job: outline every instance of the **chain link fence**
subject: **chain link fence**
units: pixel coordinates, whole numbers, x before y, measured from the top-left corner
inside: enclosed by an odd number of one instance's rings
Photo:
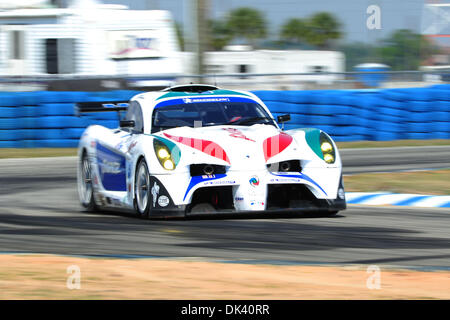
[[[276,73],[258,74],[248,73],[189,75],[178,75],[174,74],[164,75],[100,75],[96,76],[82,75],[0,76],[0,91],[8,92],[17,91],[102,91],[128,89],[149,91],[161,89],[175,84],[196,83],[205,83],[233,89],[258,90],[304,90],[357,89],[422,87],[442,83],[450,83],[450,68],[437,71],[394,71],[372,72],[349,72],[289,73]]]

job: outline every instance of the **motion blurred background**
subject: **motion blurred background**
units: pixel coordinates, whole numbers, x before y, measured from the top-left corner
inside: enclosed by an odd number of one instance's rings
[[[170,85],[193,82],[216,84],[221,87],[252,90],[264,100],[274,114],[291,113],[294,117],[287,127],[314,126],[327,131],[339,141],[449,138],[450,24],[450,3],[446,1],[407,0],[402,1],[370,0],[321,1],[291,0],[270,1],[242,0],[238,1],[194,0],[109,0],[105,3],[98,0],[0,0],[0,147],[75,147],[84,128],[95,122],[113,128],[118,126],[118,116],[96,114],[76,118],[74,107],[75,102],[127,100],[138,92],[161,89]]]

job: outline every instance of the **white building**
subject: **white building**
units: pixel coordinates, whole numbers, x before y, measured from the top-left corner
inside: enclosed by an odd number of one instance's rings
[[[35,8],[22,7],[0,10],[0,75],[32,75],[36,76],[52,74],[81,75],[143,75],[170,76],[182,73],[177,39],[174,24],[170,12],[158,10],[130,10],[120,5],[104,5],[92,0],[78,0],[67,8]],[[33,2],[44,2],[37,0]]]
[[[328,73],[341,73],[345,71],[345,56],[342,52],[332,51],[298,50],[251,50],[248,48],[243,47],[238,50],[211,52],[206,52],[204,60],[206,73],[212,75],[216,75],[216,81],[222,85],[225,84],[252,83],[262,85],[265,83],[273,86],[275,80],[279,85],[284,82],[288,84],[298,82],[309,82],[330,83],[343,77],[338,74],[325,74]],[[183,63],[185,75],[194,73],[195,60],[193,54],[184,52]],[[262,76],[251,76],[251,74],[282,74],[284,73],[308,73],[308,75],[284,75]],[[242,75],[238,77],[222,77],[227,74]]]

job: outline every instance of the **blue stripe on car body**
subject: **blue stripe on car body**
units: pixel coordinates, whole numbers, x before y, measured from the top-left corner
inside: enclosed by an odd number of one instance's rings
[[[111,191],[127,191],[126,184],[126,173],[125,164],[126,162],[125,157],[115,152],[99,143],[96,143],[96,152],[98,167],[102,184],[105,189]]]
[[[185,194],[183,200],[184,201],[187,195],[193,187],[194,187],[198,184],[206,181],[215,180],[223,178],[227,176],[226,174],[215,174],[217,175],[203,176],[195,176],[191,177],[191,179]]]
[[[271,173],[272,175],[280,177],[295,178],[297,178],[305,180],[311,183],[317,187],[326,195],[328,195],[327,194],[321,186],[311,178],[305,174],[300,172],[297,174],[279,174]]]

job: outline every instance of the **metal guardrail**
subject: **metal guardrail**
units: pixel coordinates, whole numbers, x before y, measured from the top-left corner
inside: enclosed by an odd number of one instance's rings
[[[319,83],[324,81],[329,85],[337,85],[338,88],[344,86],[350,86],[363,83],[365,78],[370,77],[380,77],[382,82],[388,82],[394,85],[399,82],[410,83],[417,83],[419,82],[431,84],[438,82],[450,82],[450,70],[435,70],[433,71],[377,71],[363,72],[359,71],[347,72],[326,72],[304,73],[240,73],[218,74],[167,74],[163,75],[147,74],[95,75],[34,75],[26,76],[0,75],[0,91],[5,91],[9,84],[20,84],[26,87],[44,87],[50,84],[67,82],[80,83],[87,81],[94,83],[105,82],[103,86],[105,90],[112,89],[135,89],[139,87],[135,85],[127,85],[127,83],[136,83],[140,81],[153,81],[163,87],[168,85],[167,83],[182,83],[187,81],[191,81],[213,83],[219,81],[221,85],[226,84],[248,83],[252,81],[261,84],[271,84],[275,78],[278,85],[289,85],[310,84]],[[16,89],[11,91],[22,91]],[[55,89],[50,88],[50,90],[59,90]]]
[[[450,70],[440,71],[376,71],[362,72],[358,71],[348,72],[322,72],[300,73],[240,73],[218,74],[204,74],[200,75],[196,74],[166,74],[162,75],[152,74],[127,74],[105,75],[78,75],[74,74],[44,75],[19,76],[15,75],[0,75],[0,82],[14,82],[18,81],[23,82],[43,82],[61,80],[103,79],[112,78],[129,79],[133,79],[137,78],[142,79],[150,79],[160,80],[178,78],[213,78],[234,77],[238,78],[243,77],[259,77],[282,76],[324,76],[328,75],[352,77],[360,75],[375,74],[393,76],[421,76],[431,74],[439,75],[446,74],[450,75]]]

